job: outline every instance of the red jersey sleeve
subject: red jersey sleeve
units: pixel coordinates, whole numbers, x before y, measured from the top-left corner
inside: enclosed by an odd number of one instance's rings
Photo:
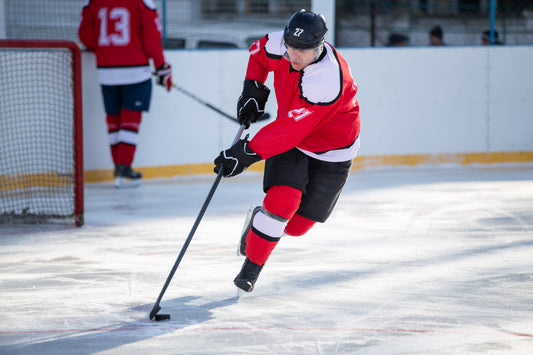
[[[82,9],[82,13],[81,20],[78,30],[78,35],[80,40],[85,47],[90,51],[95,51],[97,44],[98,33],[94,23],[96,23],[93,19],[93,14],[89,4]]]
[[[141,3],[142,42],[144,50],[148,57],[152,58],[155,68],[160,67],[165,61],[163,52],[160,20],[155,9],[151,9],[146,6],[142,0],[139,0]]]
[[[250,148],[264,159],[266,159],[289,150],[297,146],[315,130],[320,125],[322,121],[330,116],[332,110],[332,106],[321,106],[309,104],[298,99],[294,108],[285,114],[278,116],[276,120],[267,125],[257,132],[249,144]]]
[[[268,74],[272,69],[270,68],[269,63],[266,57],[264,47],[267,41],[267,35],[261,39],[254,42],[249,49],[250,54],[245,79],[248,79],[258,81],[262,83],[266,81]]]

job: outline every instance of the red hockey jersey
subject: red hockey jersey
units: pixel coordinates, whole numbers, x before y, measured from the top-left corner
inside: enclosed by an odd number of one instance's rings
[[[106,85],[116,85],[137,83],[148,79],[152,76],[149,64],[149,59],[153,59],[153,65],[157,68],[165,62],[161,38],[161,27],[153,0],[88,0],[82,11],[82,17],[79,27],[78,34],[81,41],[89,51],[95,51],[100,83]]]
[[[317,60],[301,71],[292,70],[289,59],[284,57],[286,50],[283,39],[283,31],[269,34],[251,45],[246,78],[264,83],[270,71],[274,72],[274,86],[278,107],[276,120],[262,128],[249,143],[250,148],[265,159],[296,147],[306,154],[321,160],[336,162],[350,160],[355,157],[359,143],[358,138],[360,128],[359,105],[356,99],[357,86],[352,77],[349,66],[332,45],[325,43],[323,51]]]

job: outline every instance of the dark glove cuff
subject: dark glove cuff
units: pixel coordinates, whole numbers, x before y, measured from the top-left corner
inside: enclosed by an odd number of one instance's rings
[[[252,164],[261,160],[262,160],[262,157],[251,149],[249,146],[249,141],[247,140],[241,140],[243,146],[242,147],[245,156],[247,160],[247,164],[249,162],[248,166]]]
[[[156,69],[156,75],[160,76],[171,75],[171,70],[172,72],[171,66],[167,63],[166,62],[164,63]]]

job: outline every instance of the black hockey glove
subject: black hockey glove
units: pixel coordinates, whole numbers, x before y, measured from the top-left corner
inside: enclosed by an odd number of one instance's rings
[[[169,90],[170,92],[172,85],[172,72],[170,64],[166,63],[164,63],[158,68],[157,68],[155,73],[157,77],[157,84],[162,86],[166,88],[168,92]]]
[[[250,124],[256,122],[264,113],[265,105],[268,99],[270,93],[270,89],[261,83],[257,81],[246,79],[243,85],[243,90],[241,95],[238,100],[237,107],[237,113],[238,121],[241,125],[245,125],[245,128],[249,128]]]
[[[230,148],[221,152],[219,156],[214,161],[215,166],[214,170],[217,175],[222,167],[223,171],[223,177],[230,177],[235,176],[241,173],[254,163],[263,159],[248,147],[248,142],[246,138],[240,140]]]

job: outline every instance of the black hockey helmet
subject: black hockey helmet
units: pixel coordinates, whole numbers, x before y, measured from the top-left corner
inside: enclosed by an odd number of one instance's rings
[[[292,15],[285,27],[283,36],[286,45],[297,49],[308,49],[320,47],[324,43],[324,38],[327,32],[327,28],[325,19],[323,15],[310,12],[302,9]]]

